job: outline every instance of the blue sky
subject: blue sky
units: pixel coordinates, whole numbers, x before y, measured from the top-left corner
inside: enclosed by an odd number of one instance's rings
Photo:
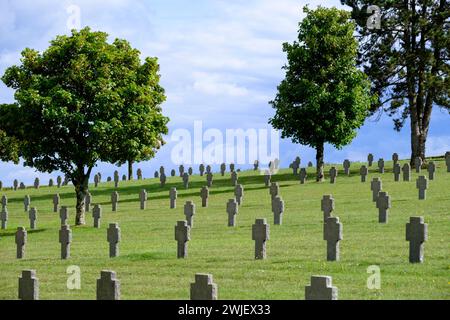
[[[66,9],[74,4],[80,8],[81,27],[86,26],[109,33],[111,38],[125,38],[145,56],[158,56],[161,67],[162,83],[168,98],[163,107],[164,112],[171,120],[169,127],[171,132],[177,129],[193,130],[194,121],[202,120],[204,129],[211,128],[221,130],[242,128],[243,130],[269,128],[267,121],[275,112],[267,103],[275,96],[277,86],[284,76],[282,67],[287,59],[281,49],[282,42],[295,40],[298,24],[303,17],[302,7],[307,4],[312,8],[318,5],[341,7],[339,1],[252,0],[248,1],[224,0],[149,0],[115,0],[101,1],[87,0],[73,1],[25,0],[19,1],[1,0],[0,5],[0,74],[8,67],[19,62],[21,52],[26,46],[44,51],[49,41],[57,35],[69,33],[67,23],[71,16]],[[370,151],[378,158],[390,159],[392,153],[397,152],[402,157],[408,157],[410,152],[409,127],[405,127],[401,133],[393,131],[392,119],[383,114],[380,119],[369,118],[352,144],[339,151],[330,146],[326,146],[326,162],[336,162],[348,158],[354,161],[363,160]],[[427,147],[427,155],[443,154],[450,149],[450,124],[448,112],[435,108],[432,117]],[[37,175],[46,183],[50,176],[55,177],[57,173],[51,175],[38,173],[33,169],[8,163],[0,163],[0,178],[6,186],[11,184],[14,177],[30,185]],[[315,150],[283,140],[279,143],[281,164],[284,168],[299,154],[305,163],[315,158]],[[153,160],[139,165],[148,178],[161,164],[172,169],[171,154],[174,145],[169,134],[168,142]],[[13,92],[0,83],[0,102],[13,102]],[[106,176],[112,174],[116,167],[106,164],[99,164],[98,170]],[[123,167],[118,170],[125,174],[127,168]]]

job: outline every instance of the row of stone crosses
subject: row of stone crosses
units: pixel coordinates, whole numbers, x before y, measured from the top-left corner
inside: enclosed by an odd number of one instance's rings
[[[331,195],[325,195],[321,202],[321,209],[324,215],[323,234],[327,244],[327,261],[339,261],[339,245],[343,237],[343,229],[338,217],[331,217],[335,207],[334,200]],[[423,263],[424,251],[424,244],[428,236],[428,227],[423,217],[411,217],[409,222],[406,226],[406,240],[410,242],[409,259],[411,263]],[[177,258],[187,258],[187,244],[191,239],[191,230],[195,213],[195,204],[188,200],[184,206],[185,221],[178,221],[175,227],[175,239],[177,243]],[[331,278],[326,276],[312,276],[311,286],[306,287],[306,297],[322,299],[337,299],[337,289],[331,286]],[[252,238],[255,242],[255,259],[266,259],[266,243],[270,236],[270,226],[265,219],[257,219],[252,227]],[[391,206],[391,202],[387,193],[382,191],[381,179],[375,177],[371,184],[371,189],[373,193],[373,200],[379,210],[379,223],[388,223],[388,211]],[[284,211],[284,202],[279,194],[279,186],[277,182],[270,183],[270,174],[265,174],[265,184],[269,189],[272,200],[272,211],[274,215],[274,225],[281,225]],[[72,232],[67,224],[68,214],[68,207],[60,207],[61,228],[59,238],[61,245],[61,258],[67,260],[70,256],[70,244],[72,240]],[[232,183],[235,187],[235,198],[228,201],[226,208],[228,215],[228,226],[232,227],[236,225],[236,217],[239,207],[242,203],[244,194],[243,186],[237,183],[237,175],[232,176]],[[121,237],[120,229],[117,223],[111,223],[107,231],[107,240],[109,244],[109,257],[117,257],[119,253],[119,244]],[[17,259],[23,258],[27,235],[25,228],[19,227],[16,233]],[[101,205],[95,205],[93,210],[94,228],[100,228]],[[203,208],[208,206],[209,190],[207,186],[201,189],[200,193]],[[176,208],[177,190],[172,187],[169,193],[171,210]],[[142,210],[146,209],[147,192],[143,189],[139,195]],[[35,218],[38,211],[34,208],[30,208],[30,227],[35,229]],[[118,194],[116,190],[112,195],[112,205],[113,211],[117,211]],[[420,194],[418,199],[425,199],[425,188],[420,187],[420,177],[417,184]],[[6,211],[7,198],[2,196],[2,215]],[[59,204],[59,198],[57,194],[54,198],[54,211],[57,212]],[[86,210],[90,212],[91,197],[88,192],[86,203]],[[116,281],[114,272],[107,272],[109,281]],[[24,203],[26,211],[30,203],[30,198],[25,197]],[[32,280],[29,276],[35,274],[35,271],[26,270],[25,275]],[[450,162],[450,152],[446,152],[446,162]],[[298,157],[293,163],[293,167],[301,163]],[[348,170],[350,166],[346,160],[343,169]],[[120,297],[120,294],[110,295],[108,299]],[[394,156],[394,166],[398,164],[398,157]],[[420,172],[421,165],[416,165],[416,171]],[[430,180],[434,179],[434,171],[430,176]],[[6,226],[2,217],[2,228]],[[106,281],[102,271],[102,279]],[[19,297],[22,295],[19,288]],[[369,160],[374,158],[369,155]],[[313,290],[315,285],[317,290]]]

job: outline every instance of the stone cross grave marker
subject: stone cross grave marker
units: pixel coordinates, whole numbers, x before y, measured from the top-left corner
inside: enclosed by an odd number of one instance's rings
[[[390,197],[387,192],[380,191],[378,194],[378,197],[376,202],[376,206],[379,210],[379,223],[386,223],[388,222],[388,218],[389,210],[391,207],[391,201]]]
[[[187,242],[190,241],[190,229],[191,229],[187,222],[188,221],[178,221],[176,226],[175,227],[175,239],[177,242],[177,258],[187,258],[188,256]]]
[[[110,223],[108,228],[107,231],[107,240],[109,244],[109,254],[110,258],[117,257],[119,256],[119,244],[121,240],[121,231],[118,223]]]
[[[184,166],[182,165],[180,165],[179,168],[179,176],[182,177],[183,177],[183,176],[185,172]]]
[[[96,300],[120,300],[120,283],[116,276],[116,272],[107,270],[101,271],[100,279],[97,279],[96,292]]]
[[[59,241],[61,245],[61,259],[65,260],[66,259],[70,258],[70,245],[72,241],[72,231],[68,225],[62,225],[60,230],[59,233]]]
[[[52,178],[50,178],[49,181],[48,185],[49,187],[53,187],[54,186],[54,182]]]
[[[23,270],[20,278],[19,276],[18,287],[18,296],[19,300],[30,301],[39,300],[39,280],[36,276],[36,270]]]
[[[167,179],[167,178],[164,172],[160,174],[160,187],[163,187],[161,188],[165,187],[165,186]]]
[[[224,163],[222,163],[220,167],[220,171],[222,177],[223,176],[225,175],[226,168],[226,164]]]
[[[202,187],[201,191],[200,189],[200,194],[202,202],[202,207],[208,207],[209,190],[208,187]]]
[[[94,174],[94,184],[95,188],[97,188],[99,183],[99,177],[97,173],[95,176]]]
[[[284,210],[285,209],[284,202],[280,196],[275,196],[272,200],[272,211],[274,215],[274,224],[277,225],[282,225],[282,221]]]
[[[111,195],[112,211],[115,212],[118,210],[119,194],[117,191],[113,191]]]
[[[374,158],[373,154],[369,154],[367,159],[368,161],[368,165],[370,168],[373,164]]]
[[[174,187],[172,187],[169,192],[170,202],[170,209],[175,209],[176,207],[177,193],[177,189]]]
[[[68,208],[67,206],[62,206],[60,209],[60,217],[61,225],[66,225],[69,217],[69,213]]]
[[[208,174],[207,172],[207,180],[206,178],[207,183],[207,187],[210,187],[208,188],[212,187],[213,181],[213,175],[210,171]]]
[[[255,171],[259,170],[259,161],[257,160],[255,160],[253,166],[254,166],[253,170]]]
[[[379,173],[384,174],[385,170],[385,166],[384,159],[380,158],[378,162]]]
[[[101,222],[102,213],[102,209],[101,205],[97,204],[94,205],[94,206],[92,215],[94,220],[94,228],[100,228]]]
[[[206,174],[212,173],[212,170],[211,165],[207,165],[206,168]]]
[[[184,173],[183,176],[183,184],[185,189],[188,189],[189,185],[189,175],[188,173]]]
[[[115,171],[114,172],[114,185],[116,189],[118,187],[119,179],[119,174],[117,170]]]
[[[195,274],[195,282],[190,284],[190,300],[194,300],[209,301],[218,299],[218,290],[217,286],[213,281],[213,276],[210,274]]]
[[[252,238],[255,242],[255,259],[266,259],[266,242],[270,237],[270,227],[267,223],[266,218],[262,219],[256,219],[252,227]]]
[[[368,174],[368,168],[364,165],[362,166],[361,166],[360,170],[361,182],[366,182],[366,178]]]
[[[272,182],[270,186],[269,193],[270,191],[271,199],[272,199],[276,198],[275,197],[279,195],[279,183],[277,182]]]
[[[392,160],[394,165],[398,163],[399,159],[399,155],[396,153],[395,152],[392,156]]]
[[[19,183],[17,179],[16,178],[13,182],[13,188],[15,192],[18,188],[19,184]]]
[[[232,171],[231,174],[231,182],[232,186],[237,186],[238,180],[238,176],[236,171]]]
[[[31,230],[35,230],[36,228],[36,224],[38,213],[37,209],[34,207],[33,207],[29,210],[29,214],[30,228]]]
[[[24,211],[27,212],[28,212],[30,208],[31,200],[29,195],[26,195],[24,198],[23,205],[24,203]]]
[[[157,178],[159,178],[159,172],[157,171],[154,172],[154,176],[155,180]]]
[[[204,164],[200,164],[199,169],[200,176],[203,176],[204,174],[205,168]]]
[[[429,174],[429,180],[434,180],[435,173],[436,167],[434,162],[432,161],[428,163],[427,170]]]
[[[39,178],[36,178],[34,181],[34,187],[35,189],[39,189],[40,185],[40,181]]]
[[[321,201],[321,209],[323,212],[323,218],[324,224],[328,218],[332,216],[331,215],[335,208],[335,201],[332,195],[324,195]]]
[[[400,165],[399,163],[395,163],[393,167],[394,179],[394,181],[398,182],[399,180],[400,182],[400,175],[402,170]]]
[[[19,186],[20,191],[21,190],[25,190],[26,188],[25,184],[22,182],[21,182]]]
[[[229,199],[227,203],[227,208],[226,208],[228,216],[228,227],[235,227],[236,225],[236,216],[238,213],[238,204],[236,200],[237,199]]]
[[[139,194],[140,205],[140,209],[143,210],[145,210],[147,205],[148,195],[147,191],[144,189],[142,189]]]
[[[230,167],[230,172],[234,172],[235,170],[235,165],[236,164],[232,163],[228,166]]]
[[[301,184],[305,184],[305,182],[307,179],[307,173],[306,168],[301,168],[300,173],[300,177],[299,175],[300,181]]]
[[[165,174],[165,170],[164,166],[160,166],[159,171],[159,173],[160,175]]]
[[[92,196],[90,192],[88,191],[87,190],[85,197],[85,210],[86,212],[90,212],[91,210]]]
[[[8,210],[6,206],[3,206],[2,210],[0,214],[1,224],[1,229],[6,231],[7,227],[9,216]]]
[[[330,176],[330,182],[331,184],[335,184],[338,172],[336,168],[334,167],[332,167],[329,172]]]
[[[176,173],[176,172],[173,168],[171,171],[171,177],[175,177]]]
[[[423,163],[422,158],[420,157],[416,157],[414,162],[416,173],[420,173],[421,171],[421,167]]]
[[[348,176],[350,175],[350,170],[351,162],[347,159],[343,162],[344,174]]]
[[[327,242],[327,261],[339,261],[340,255],[340,242],[343,238],[343,232],[342,223],[340,223],[338,217],[328,217],[325,223],[324,230],[324,238]]]
[[[403,176],[403,181],[409,182],[410,180],[411,172],[411,168],[409,163],[405,163],[402,168]]]
[[[188,173],[191,177],[193,174],[193,168],[191,167],[189,167],[188,172]]]
[[[446,152],[445,156],[445,160],[447,168],[447,172],[450,172],[450,152]]]
[[[3,208],[7,207],[8,201],[8,197],[5,195],[3,195],[1,199],[2,208]]]
[[[410,222],[406,224],[406,241],[409,241],[409,263],[422,263],[424,260],[424,243],[428,238],[428,224],[424,223],[424,217],[410,217]]]
[[[298,174],[299,164],[295,161],[293,162],[292,162],[291,166],[293,171],[293,175],[297,175]]]
[[[142,180],[142,170],[141,169],[137,169],[137,178],[138,180]]]
[[[238,205],[242,205],[243,198],[244,194],[244,189],[242,184],[238,184],[235,188],[234,193],[236,200],[238,204]]]
[[[371,183],[371,189],[373,197],[373,202],[376,202],[378,198],[378,194],[382,189],[382,183],[381,179],[377,177],[378,178],[373,178],[372,182]]]
[[[428,181],[426,177],[424,176],[419,176],[419,177],[416,182],[416,187],[419,191],[419,200],[425,200],[426,198],[426,191],[428,187]]]
[[[184,206],[184,214],[188,223],[188,225],[192,228],[194,223],[195,207],[195,203],[194,205],[193,201],[186,201],[185,205]]]
[[[27,232],[25,228],[23,227],[18,227],[16,233],[15,233],[16,253],[16,257],[17,259],[21,259],[24,257],[25,253],[25,248],[27,241]]]
[[[60,197],[59,194],[55,194],[53,197],[53,212],[58,212],[59,208],[60,201]]]
[[[271,184],[271,176],[269,172],[267,171],[266,170],[264,177],[264,179],[265,187],[269,187]]]
[[[332,278],[329,276],[311,276],[311,282],[310,286],[305,286],[305,300],[338,300],[338,289],[332,286]]]
[[[62,184],[62,178],[63,177],[59,176],[57,178],[57,187],[60,188]]]

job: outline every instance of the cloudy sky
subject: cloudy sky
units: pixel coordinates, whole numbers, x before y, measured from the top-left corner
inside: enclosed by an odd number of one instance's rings
[[[172,134],[180,129],[193,132],[194,121],[202,121],[203,130],[214,129],[226,134],[227,129],[257,130],[270,128],[266,122],[275,112],[267,103],[275,96],[277,86],[284,76],[282,68],[287,59],[281,49],[282,42],[291,42],[296,39],[298,23],[303,17],[302,7],[307,4],[312,8],[318,5],[341,7],[339,1],[253,0],[242,1],[232,0],[95,0],[66,1],[34,0],[1,0],[0,5],[0,75],[7,67],[19,62],[21,51],[27,47],[45,51],[50,40],[59,34],[68,34],[71,26],[78,24],[76,8],[79,8],[80,25],[107,32],[111,38],[125,38],[142,52],[142,57],[158,56],[161,67],[162,83],[168,98],[162,109],[170,118],[168,142],[152,161],[141,164],[145,176],[150,176],[159,166],[174,167],[172,153],[177,143]],[[403,157],[409,157],[409,128],[405,127],[401,133],[394,132],[392,120],[383,114],[377,122],[376,117],[368,119],[352,144],[339,151],[327,145],[326,162],[342,161],[345,157],[355,161],[365,159],[368,152],[374,153],[376,158],[390,159],[392,153],[396,151]],[[450,133],[448,113],[435,108],[432,117],[431,128],[427,145],[429,155],[441,154],[450,149]],[[15,178],[30,184],[37,175],[46,181],[51,175],[37,173],[32,169],[7,163],[0,163],[0,181],[9,186]],[[279,146],[282,166],[287,166],[298,154],[306,162],[315,158],[314,150],[281,139]],[[0,103],[13,102],[13,92],[0,83]],[[106,164],[99,164],[98,170],[110,176],[115,168]],[[118,170],[124,174],[127,168],[123,167]]]

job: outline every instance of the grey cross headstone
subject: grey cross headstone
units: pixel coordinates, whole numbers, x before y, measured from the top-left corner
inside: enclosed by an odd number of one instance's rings
[[[403,181],[405,181],[409,182],[410,180],[411,172],[411,168],[409,163],[405,163],[402,168],[403,176]]]
[[[54,186],[54,182],[53,179],[50,178],[49,181],[48,185],[49,187],[53,187]]]
[[[208,203],[209,191],[208,187],[202,187],[201,191],[200,189],[200,194],[202,201],[202,207],[208,207]]]
[[[97,173],[99,180],[99,184],[101,182],[102,176],[100,172]]]
[[[380,158],[378,162],[379,173],[384,174],[385,170],[385,166],[384,159]]]
[[[67,221],[69,217],[68,207],[66,206],[62,206],[60,209],[60,217],[61,225],[63,225],[67,224]]]
[[[332,278],[329,276],[311,276],[311,282],[310,286],[305,286],[305,300],[338,300],[338,289],[332,286]]]
[[[188,173],[184,173],[183,176],[183,183],[185,189],[186,187],[186,190],[189,186],[189,175]]]
[[[190,284],[190,300],[194,300],[209,301],[218,299],[218,290],[217,286],[213,281],[212,275],[208,274],[195,274],[195,282]]]
[[[301,158],[297,156],[294,162],[295,164],[296,162],[297,167],[300,167],[301,163]]]
[[[140,209],[143,210],[147,209],[146,208],[148,198],[148,194],[146,190],[144,189],[142,189],[139,194],[140,205]]]
[[[170,209],[175,209],[176,207],[177,193],[177,189],[174,187],[172,187],[169,192],[170,202]]]
[[[92,215],[94,220],[94,228],[100,228],[101,222],[102,213],[102,209],[101,205],[97,204],[94,205],[94,206]]]
[[[3,230],[7,229],[8,220],[9,216],[7,207],[5,206],[3,206],[0,215],[1,225],[1,229]]]
[[[307,178],[307,173],[306,168],[301,168],[300,173],[300,182],[301,184],[305,184],[305,182]]]
[[[266,170],[264,177],[264,179],[265,187],[269,187],[271,184],[271,174],[267,171]]]
[[[35,230],[36,228],[36,222],[38,214],[38,212],[36,208],[34,207],[32,207],[29,211],[30,228],[31,230]]]
[[[55,194],[53,197],[53,212],[58,212],[59,208],[60,201],[60,197],[59,194]]]
[[[188,173],[191,177],[193,174],[193,168],[191,167],[189,167],[188,172]]]
[[[220,167],[220,171],[222,177],[223,176],[225,175],[226,168],[226,164],[224,163],[222,163]]]
[[[325,223],[324,230],[324,238],[327,242],[327,261],[338,261],[340,257],[339,252],[340,254],[340,242],[343,238],[342,222],[341,224],[338,217],[328,217]]]
[[[343,162],[344,174],[348,176],[350,175],[350,170],[351,162],[347,159]]]
[[[447,168],[447,172],[450,172],[450,152],[446,152],[445,157],[445,161]]]
[[[103,270],[101,273],[100,279],[97,279],[96,292],[96,300],[120,300],[120,283],[116,276],[116,272],[107,270]]]
[[[18,296],[19,300],[30,301],[39,300],[39,280],[36,276],[36,270],[23,270],[20,278],[19,276],[18,287]]]
[[[336,168],[334,167],[332,167],[329,172],[330,176],[330,183],[333,184],[337,181],[336,180],[338,172]]]
[[[273,199],[277,196],[279,195],[279,183],[277,182],[272,182],[270,186],[270,190],[269,190],[271,197],[271,199]]]
[[[193,227],[195,211],[195,203],[194,205],[193,201],[186,201],[185,205],[184,206],[184,215],[186,216],[186,220],[191,228]]]
[[[280,196],[275,196],[272,200],[272,211],[274,215],[274,224],[277,225],[282,225],[282,219],[284,211],[284,202]]]
[[[178,221],[176,226],[175,227],[175,239],[177,242],[177,258],[187,258],[188,256],[187,242],[190,241],[190,231],[191,227],[189,226],[187,221]]]
[[[260,170],[259,169],[259,161],[257,160],[255,160],[253,165],[254,167],[254,171]]]
[[[16,233],[15,233],[16,253],[16,257],[17,259],[21,259],[24,257],[25,253],[25,246],[27,242],[27,232],[25,228],[23,227],[18,227]]]
[[[229,199],[229,200],[227,203],[227,208],[226,208],[228,216],[228,225],[229,227],[233,227],[236,226],[236,216],[238,213],[238,207],[239,207],[237,202],[236,199]]]
[[[292,172],[293,170],[293,175],[297,175],[298,174],[299,164],[295,161],[291,164]]]
[[[115,212],[118,210],[119,194],[117,191],[113,191],[111,195],[112,211]]]
[[[436,167],[434,162],[432,161],[428,163],[427,170],[429,174],[429,180],[434,180]]]
[[[428,224],[424,223],[424,217],[410,217],[410,222],[406,224],[406,241],[409,241],[409,263],[422,263],[424,260],[424,243],[428,238]]]
[[[160,166],[159,171],[159,173],[160,175],[164,173],[165,175],[165,170],[164,166]]]
[[[139,167],[139,169],[137,169],[137,178],[138,180],[142,180],[142,171]]]
[[[167,179],[167,178],[164,172],[160,174],[160,187],[164,187],[166,183]]]
[[[204,164],[200,164],[199,169],[200,176],[203,176],[204,174],[205,168]]]
[[[171,177],[175,177],[176,173],[176,172],[173,168],[171,171]]]
[[[416,173],[420,173],[421,171],[421,167],[423,163],[422,158],[420,157],[416,157],[414,161],[414,162]]]
[[[400,182],[400,176],[402,169],[401,171],[401,167],[399,163],[395,163],[393,169],[394,177],[394,181],[398,182],[399,180]]]
[[[335,201],[332,195],[324,195],[321,201],[321,209],[323,212],[323,217],[324,223],[326,222],[327,218],[331,217],[331,213],[334,211],[335,207]]]
[[[364,165],[362,166],[361,166],[360,170],[361,182],[366,182],[366,177],[368,174],[368,168]]]
[[[207,172],[207,187],[210,187],[208,188],[212,187],[213,181],[213,175],[210,171],[208,174]]]
[[[24,206],[24,211],[27,212],[28,212],[30,208],[31,200],[29,195],[26,195],[24,198],[24,202],[23,200]]]
[[[19,185],[19,183],[17,179],[16,178],[13,182],[13,187],[14,191],[16,191]]]
[[[39,178],[36,178],[34,181],[34,187],[35,189],[39,189],[40,185],[40,181]]]
[[[398,163],[399,159],[399,157],[397,153],[394,153],[392,156],[392,160],[394,165]]]
[[[207,174],[212,173],[212,170],[211,165],[207,165],[206,168],[206,172]]]
[[[376,202],[376,206],[379,210],[379,223],[386,223],[388,222],[388,218],[389,210],[391,207],[391,201],[390,197],[387,192],[380,191]]]
[[[236,200],[239,206],[240,204],[241,206],[243,199],[244,193],[244,189],[242,184],[238,184],[235,188],[234,193]]]
[[[232,186],[236,186],[238,182],[238,175],[236,171],[232,171],[231,174],[231,182]]]
[[[371,167],[373,163],[374,158],[373,154],[369,154],[367,159],[368,161],[368,166]]]
[[[7,206],[8,202],[8,197],[5,195],[3,195],[1,199],[2,208],[5,208]]]
[[[118,187],[119,179],[119,174],[117,170],[115,171],[114,172],[114,185],[116,189]]]
[[[0,181],[0,190],[4,189],[3,188],[3,183],[4,182]]]
[[[230,168],[230,172],[234,172],[235,170],[235,164],[231,163],[229,166]]]
[[[110,258],[117,257],[119,256],[119,243],[121,240],[121,231],[118,223],[110,223],[108,228],[107,231],[107,240],[109,244],[109,254]]]
[[[99,182],[99,177],[97,173],[94,177],[94,185],[97,189]]]
[[[68,225],[62,225],[60,230],[59,233],[59,241],[61,245],[61,259],[65,260],[66,259],[70,258],[70,245],[72,241],[72,231]]]
[[[184,173],[185,170],[183,165],[180,165],[179,168],[179,173],[180,177],[184,177],[183,176],[185,172]]]
[[[267,223],[266,218],[262,219],[256,219],[254,224],[252,226],[252,238],[255,242],[255,259],[266,259],[266,242],[270,237],[270,227]]]
[[[62,184],[62,178],[63,177],[59,176],[57,178],[57,187],[60,188]]]
[[[154,173],[154,178],[159,178],[159,173],[160,172],[156,171]]]
[[[86,212],[90,212],[91,209],[92,197],[91,193],[88,191],[87,190],[85,197],[85,210]]]
[[[382,189],[382,182],[380,178],[373,178],[372,182],[371,183],[371,190],[373,194],[373,202],[376,202],[378,198],[378,194]]]
[[[416,187],[419,191],[419,200],[425,200],[426,198],[426,191],[428,187],[428,181],[426,177],[424,176],[419,176],[419,177],[416,182]]]

